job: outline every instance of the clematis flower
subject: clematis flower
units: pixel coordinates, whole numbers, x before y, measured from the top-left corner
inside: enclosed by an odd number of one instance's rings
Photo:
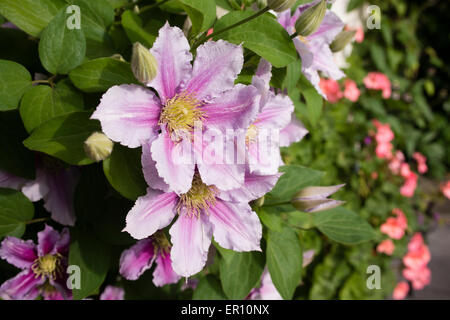
[[[323,73],[326,77],[336,80],[346,76],[339,68],[334,61],[333,54],[329,46],[338,34],[342,31],[344,24],[333,12],[327,10],[320,26],[315,32],[308,36],[304,37],[298,36],[292,40],[302,60],[302,72],[319,93],[326,98],[319,85],[320,80],[319,71]],[[310,3],[298,6],[291,17],[291,9],[287,10],[278,14],[278,22],[286,29],[289,34],[295,33],[295,23],[300,16],[310,7],[318,2],[317,0]]]
[[[137,239],[143,239],[153,235],[156,231],[169,225],[177,214],[178,218],[169,230],[172,246],[170,254],[174,271],[181,276],[187,277],[201,271],[207,260],[212,234],[216,242],[224,248],[236,251],[260,251],[260,241],[262,233],[262,227],[257,215],[247,203],[260,197],[273,188],[281,174],[271,175],[258,175],[247,172],[242,187],[227,191],[223,191],[215,186],[205,184],[197,171],[194,175],[191,189],[187,192],[179,195],[170,191],[168,187],[157,174],[151,158],[144,150],[142,160],[145,179],[149,185],[160,190],[148,189],[146,195],[137,199],[135,205],[127,215],[125,231],[129,232],[131,236]],[[144,149],[150,146],[144,145]]]
[[[382,73],[378,72],[370,72],[363,80],[363,82],[367,89],[377,90],[381,90],[382,92],[382,96],[385,100],[386,99],[390,98],[391,94],[391,85],[390,81],[388,77]]]
[[[393,299],[396,300],[401,300],[405,299],[409,292],[409,286],[407,282],[405,281],[401,281],[403,282],[399,282],[394,289],[393,294]]]
[[[279,147],[288,147],[291,143],[300,141],[308,132],[302,123],[293,115],[294,105],[291,99],[287,95],[281,94],[276,94],[270,90],[269,82],[272,76],[271,70],[272,66],[268,61],[261,59],[255,74],[252,80],[252,84],[257,88],[261,96],[260,103],[260,110],[256,118],[247,129],[245,137],[245,141],[249,168],[251,173],[264,174],[276,174],[281,163],[281,159]]]
[[[129,280],[137,280],[144,272],[152,267],[154,260],[157,265],[153,273],[153,283],[157,286],[163,286],[167,284],[177,283],[181,277],[179,276],[173,271],[170,251],[171,247],[163,232],[157,232],[151,237],[139,241],[130,248],[123,252],[120,258],[120,274]]]
[[[353,102],[359,101],[358,100],[360,95],[360,91],[355,83],[356,82],[350,79],[346,79],[344,83],[345,87],[344,92],[344,97]]]
[[[124,297],[125,293],[123,289],[119,287],[109,285],[109,286],[106,287],[103,292],[100,296],[100,300],[124,300]]]
[[[380,243],[378,245],[376,249],[376,251],[380,253],[384,253],[387,255],[392,255],[394,251],[395,247],[395,246],[392,240],[391,239],[387,239],[385,240],[384,240]]]
[[[66,299],[71,299],[71,291],[66,287],[67,276],[66,271],[70,238],[68,229],[64,228],[60,234],[51,227],[46,225],[44,230],[38,233],[38,244],[36,245],[30,240],[25,241],[11,236],[6,237],[1,243],[0,252],[0,258],[17,267],[23,270],[17,276],[3,283],[0,288],[0,297],[4,299],[25,300],[33,300],[40,296],[47,300]]]
[[[450,180],[446,182],[441,185],[441,190],[445,197],[448,197],[446,198],[450,199]]]
[[[343,96],[343,94],[341,90],[340,91],[339,83],[336,81],[332,79],[320,79],[319,86],[324,94],[326,95],[327,100],[331,103],[335,103],[339,101]]]
[[[258,110],[258,90],[253,86],[233,85],[243,66],[243,56],[242,47],[223,41],[209,41],[198,48],[195,63],[191,65],[192,56],[188,42],[182,31],[176,27],[171,27],[167,23],[159,30],[159,34],[150,51],[158,63],[157,76],[147,84],[156,91],[158,96],[152,90],[136,85],[121,85],[110,88],[103,96],[92,118],[100,120],[103,131],[109,138],[131,148],[139,147],[151,141],[151,147],[144,152],[149,152],[156,163],[157,172],[171,189],[179,194],[188,192],[191,187],[196,163],[200,177],[205,183],[224,190],[230,190],[238,187],[244,182],[245,168],[234,163],[230,164],[204,161],[205,140],[192,145],[194,126],[197,125],[202,130],[206,130],[246,129],[254,119]],[[178,162],[177,154],[193,154],[193,161]]]
[[[29,180],[13,176],[0,170],[0,187],[10,188],[21,191],[30,201],[35,202],[43,199],[45,209],[49,211],[53,220],[63,225],[73,226],[76,219],[73,204],[73,198],[77,181],[79,177],[79,171],[74,167],[66,168],[68,169],[50,166],[39,160],[36,163],[36,175],[35,180]]]
[[[269,272],[267,268],[265,268],[261,277],[261,284],[259,288],[254,288],[246,299],[251,300],[283,300],[283,299],[273,283]]]

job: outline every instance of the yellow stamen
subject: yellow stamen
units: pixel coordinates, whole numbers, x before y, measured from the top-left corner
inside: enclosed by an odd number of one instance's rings
[[[258,128],[255,124],[251,124],[248,128],[246,132],[246,143],[247,145],[252,142],[254,142],[257,140],[258,132]]]
[[[192,132],[194,128],[194,124],[196,121],[200,121],[204,119],[204,112],[199,108],[203,103],[194,96],[196,95],[187,92],[183,92],[178,94],[171,99],[167,101],[162,111],[159,122],[161,124],[167,124],[168,129],[172,136],[174,135],[179,137],[184,134]]]
[[[306,37],[299,35],[298,36],[299,40],[303,42],[304,44],[308,44],[308,39],[307,41]]]
[[[162,256],[164,257],[166,253],[170,251],[171,246],[169,241],[165,235],[163,231],[158,231],[152,236],[153,240],[153,245],[156,252],[155,253],[159,251]]]
[[[59,254],[53,255],[48,254],[44,256],[37,258],[33,263],[31,267],[36,276],[36,277],[49,278],[53,280],[56,279],[57,274],[61,273],[61,267],[60,260],[61,256]]]
[[[197,172],[194,176],[191,189],[187,193],[180,195],[180,199],[177,207],[177,211],[180,215],[182,207],[187,209],[187,214],[192,217],[193,216],[199,217],[202,211],[207,211],[210,206],[215,204],[218,191],[215,186],[208,186],[202,182],[200,176]]]

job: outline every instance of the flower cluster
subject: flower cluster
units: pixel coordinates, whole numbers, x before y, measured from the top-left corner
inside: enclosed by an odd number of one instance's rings
[[[403,258],[403,263],[405,267],[403,271],[403,276],[412,283],[412,288],[416,290],[420,290],[430,283],[431,277],[431,272],[427,265],[430,262],[431,258],[430,252],[428,246],[425,244],[421,233],[416,233],[411,239],[408,245],[408,252]]]
[[[243,65],[242,47],[223,41],[209,41],[198,47],[195,62],[191,65],[192,56],[188,42],[181,29],[165,24],[149,53],[155,58],[157,70],[153,79],[148,78],[145,84],[155,90],[136,85],[121,85],[110,88],[103,96],[92,118],[100,120],[103,131],[111,140],[132,148],[142,146],[142,164],[145,178],[149,186],[146,196],[139,197],[127,217],[125,231],[140,241],[121,255],[121,273],[128,279],[136,279],[156,261],[158,266],[154,273],[154,284],[159,285],[176,282],[180,276],[188,277],[200,271],[205,265],[212,235],[221,247],[238,251],[260,250],[262,227],[257,215],[247,203],[262,196],[273,188],[279,177],[278,168],[281,162],[279,147],[301,140],[307,132],[302,125],[292,114],[294,107],[291,99],[282,94],[276,94],[270,89],[271,65],[262,58],[251,85],[233,84]],[[216,156],[222,152],[216,147],[226,145],[219,139],[230,133],[244,133],[231,139],[232,148],[226,150],[225,156],[230,162]],[[155,232],[169,226],[176,216],[179,216],[169,229],[171,244]],[[269,139],[270,148],[262,150],[261,141],[274,131],[279,139]],[[236,156],[242,156],[241,162],[233,160]]]
[[[407,219],[403,211],[398,208],[393,208],[392,213],[396,216],[387,218],[386,222],[380,226],[380,231],[388,236],[393,239],[399,240],[404,237],[405,231],[408,227]],[[386,243],[380,248],[386,248]]]
[[[321,78],[319,85],[322,91],[326,96],[328,101],[331,103],[335,103],[344,97],[353,102],[358,101],[360,95],[360,91],[357,86],[355,81],[347,78],[344,82],[344,91],[341,91],[340,85],[336,80],[330,79],[325,79]]]
[[[376,90],[381,90],[382,92],[382,97],[385,99],[389,99],[391,96],[392,91],[391,87],[391,83],[389,79],[385,74],[378,72],[371,72],[367,74],[367,75],[363,80],[364,85],[367,89]]]

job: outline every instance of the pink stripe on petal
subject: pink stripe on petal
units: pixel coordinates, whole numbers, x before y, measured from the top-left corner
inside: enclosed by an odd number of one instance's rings
[[[181,276],[188,277],[197,273],[202,270],[206,263],[208,256],[208,252],[211,241],[212,234],[210,225],[206,220],[203,213],[200,217],[190,217],[183,213],[178,216],[178,218],[171,228],[169,232],[171,236],[171,241],[173,245],[171,252],[172,266],[175,272]]]
[[[209,207],[209,220],[213,227],[213,233],[215,241],[224,248],[236,251],[261,251],[260,246],[260,241],[262,234],[262,227],[258,217],[255,212],[253,212],[248,204],[225,202],[221,200],[217,200],[216,205]]]
[[[241,47],[222,40],[216,41],[209,41],[200,46],[197,50],[197,55],[194,64],[192,77],[187,83],[184,89],[188,92],[196,94],[198,99],[204,99],[208,100],[218,96],[222,93],[233,88],[234,82],[241,70],[243,65],[243,51]]]
[[[152,240],[147,238],[137,242],[137,243],[128,249],[122,252],[120,259],[120,274],[128,280],[137,280],[146,270],[150,269],[153,263],[155,256],[154,246]]]
[[[280,94],[277,95],[271,94],[268,98],[260,113],[259,113],[255,122],[258,126],[258,128],[265,129],[270,129],[274,128],[281,129],[288,125],[291,119],[291,115],[294,109],[294,105],[291,99],[287,96]]]
[[[3,283],[0,288],[0,297],[5,299],[24,300],[34,300],[38,296],[39,292],[36,288],[41,285],[46,281],[41,277],[35,277],[35,274],[29,269],[28,269],[21,272],[13,278],[10,279]]]
[[[100,296],[100,300],[124,300],[125,291],[122,288],[109,285],[109,286],[106,287],[103,292]]]
[[[153,46],[150,50],[158,62],[158,70],[157,75],[153,81],[148,85],[155,88],[163,102],[174,97],[177,92],[177,88],[183,80],[190,76],[192,68],[190,63],[192,59],[192,55],[189,51],[190,47],[188,42],[182,31],[177,27],[172,27],[167,23],[159,30],[159,34]]]
[[[172,190],[178,194],[186,193],[191,187],[195,167],[194,163],[191,159],[191,142],[186,139],[183,139],[178,142],[173,142],[168,132],[167,133],[164,128],[163,130],[156,140],[151,144],[151,156],[156,163],[156,168],[158,172],[159,176],[163,178],[165,183],[169,185],[171,190]]]
[[[17,267],[22,269],[29,268],[34,261],[37,257],[36,248],[35,244],[30,240],[25,241],[14,237],[9,236],[4,239],[1,244],[0,251],[0,257],[5,260],[9,263]]]
[[[37,244],[38,255],[41,257],[47,254],[55,254],[56,252],[56,245],[60,239],[60,234],[55,230],[51,227],[47,225],[45,225],[45,227],[43,231],[38,232],[37,237],[38,235],[38,246]]]
[[[155,286],[160,287],[169,284],[177,283],[181,277],[175,273],[172,267],[172,262],[169,251],[163,255],[159,253],[156,258],[156,263],[157,265],[153,273],[153,282]]]
[[[146,141],[155,135],[158,124],[161,109],[159,100],[152,91],[137,85],[122,85],[111,87],[103,96],[99,105],[91,118],[97,119],[101,122],[102,130],[109,138],[126,146],[133,148],[140,146]]]
[[[139,197],[131,210],[126,217],[126,228],[122,231],[127,231],[130,235],[136,239],[143,239],[151,235],[157,231],[169,225],[175,215],[175,207],[178,201],[178,197],[174,192],[166,193],[153,190],[149,188],[146,195]]]

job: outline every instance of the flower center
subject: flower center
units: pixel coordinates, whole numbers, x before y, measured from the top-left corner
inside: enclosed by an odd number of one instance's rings
[[[202,211],[207,209],[216,202],[216,196],[218,192],[217,188],[214,186],[208,186],[203,183],[198,173],[195,173],[194,176],[191,189],[187,193],[180,195],[180,199],[177,206],[177,211],[180,215],[182,207],[187,209],[187,214],[192,217],[193,216],[199,217]]]
[[[246,137],[245,135],[246,143],[247,145],[256,141],[257,140],[258,132],[258,128],[255,124],[251,124],[248,128],[246,132]]]
[[[308,44],[308,39],[307,41],[306,37],[299,35],[298,36],[299,40],[305,44]]]
[[[194,96],[196,95],[185,92],[183,92],[174,96],[172,99],[168,100],[162,110],[159,122],[161,124],[167,124],[169,133],[178,137],[186,133],[192,132],[196,121],[200,121],[204,119],[204,112],[199,108],[203,103]]]
[[[44,278],[45,277],[50,278],[54,280],[56,276],[61,270],[60,258],[61,258],[59,254],[53,255],[48,254],[35,260],[31,267],[33,271],[36,275],[36,277],[40,277]]]
[[[155,249],[155,251],[159,252],[163,256],[170,251],[171,246],[169,241],[165,235],[163,231],[158,231],[152,236],[153,240],[153,245]]]

